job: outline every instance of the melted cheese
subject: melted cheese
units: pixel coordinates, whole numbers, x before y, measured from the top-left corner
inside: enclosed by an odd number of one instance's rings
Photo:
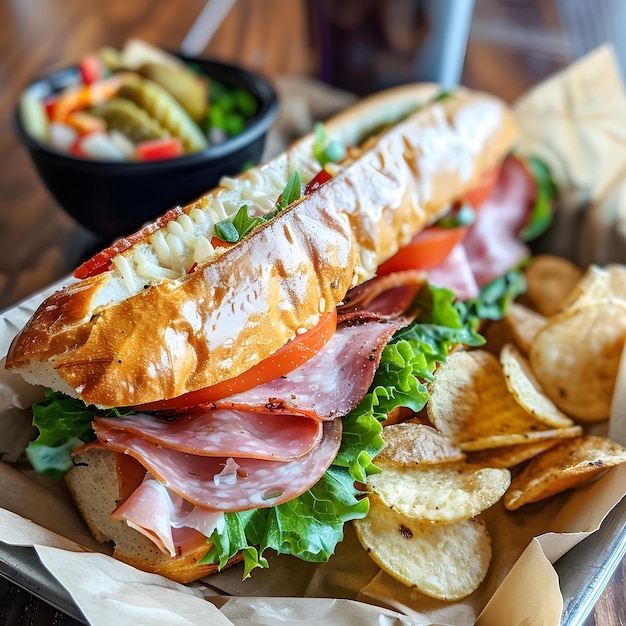
[[[164,281],[175,281],[183,279],[195,266],[215,259],[225,251],[225,247],[213,245],[212,240],[216,223],[226,220],[232,220],[242,206],[247,204],[249,215],[262,216],[272,211],[291,174],[297,169],[301,176],[303,184],[307,184],[319,171],[319,165],[308,149],[308,157],[303,149],[278,158],[264,166],[250,170],[240,177],[222,177],[218,191],[201,198],[192,205],[191,209],[152,234],[148,241],[140,243],[115,257],[110,271],[109,281],[118,285],[112,290],[123,298],[138,294],[146,285]],[[100,305],[110,303],[109,299]]]

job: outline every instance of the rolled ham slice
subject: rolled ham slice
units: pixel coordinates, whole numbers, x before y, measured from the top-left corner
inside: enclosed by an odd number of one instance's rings
[[[426,273],[422,270],[406,270],[388,274],[374,278],[352,289],[347,293],[343,304],[337,307],[340,312],[360,311],[374,313],[383,317],[395,318],[406,313],[417,293],[426,283]]]
[[[294,461],[284,462],[244,458],[209,457],[184,453],[146,440],[125,430],[110,428],[101,423],[95,425],[96,434],[100,442],[108,449],[130,455],[141,463],[159,482],[191,503],[200,507],[223,511],[237,511],[274,506],[290,500],[302,494],[321,478],[336,456],[340,446],[342,426],[340,418],[323,424],[323,436],[321,442],[308,454]]]
[[[223,524],[223,513],[193,505],[155,480],[150,474],[146,474],[146,479],[120,507],[111,515],[112,519],[125,521],[128,525],[148,537],[163,552],[173,557],[189,553],[206,543],[207,539],[219,525]]]

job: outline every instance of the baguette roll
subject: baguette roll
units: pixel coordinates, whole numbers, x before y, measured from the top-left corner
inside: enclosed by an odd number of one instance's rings
[[[326,134],[346,145],[360,145],[353,158],[341,165],[328,183],[297,201],[228,249],[214,249],[210,242],[215,222],[224,212],[229,216],[244,204],[253,204],[260,213],[269,211],[293,169],[298,169],[306,183],[320,168],[312,157],[313,135],[306,136],[276,160],[233,179],[182,210],[181,216],[115,257],[109,270],[68,286],[46,300],[14,341],[7,357],[7,368],[21,374],[29,382],[45,385],[99,407],[131,406],[175,397],[237,376],[275,352],[296,335],[315,326],[322,314],[333,309],[351,288],[375,276],[378,267],[423,228],[434,221],[510,151],[518,135],[515,122],[505,103],[481,93],[460,90],[441,100],[433,101],[440,88],[413,84],[374,95],[325,123]],[[176,248],[164,247],[165,235],[180,232]],[[391,124],[373,137],[374,129]]]

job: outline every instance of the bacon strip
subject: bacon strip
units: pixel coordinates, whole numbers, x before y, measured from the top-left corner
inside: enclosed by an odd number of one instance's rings
[[[310,452],[322,438],[322,427],[320,423],[305,417],[263,414],[228,410],[206,410],[201,412],[190,412],[166,418],[145,414],[136,414],[124,417],[108,418],[96,418],[93,425],[97,432],[101,425],[108,429],[119,429],[175,450],[203,456],[226,457],[242,457],[282,461],[294,460]]]
[[[161,483],[190,502],[200,507],[223,511],[240,511],[277,505],[290,500],[302,494],[319,480],[335,458],[340,445],[342,426],[340,418],[323,424],[323,436],[320,444],[308,454],[294,461],[284,462],[242,458],[235,459],[236,471],[224,474],[224,469],[233,464],[232,458],[211,457],[188,454],[150,442],[138,436],[119,429],[109,428],[102,424],[97,425],[96,432],[99,440],[109,449],[127,454],[135,458]]]
[[[330,420],[346,414],[356,406],[367,392],[379,363],[383,349],[394,333],[409,322],[403,318],[389,320],[371,315],[357,314],[345,315],[333,337],[323,349],[305,364],[282,377],[244,392],[229,397],[216,403],[217,407],[272,412],[280,412],[306,416],[320,420]]]

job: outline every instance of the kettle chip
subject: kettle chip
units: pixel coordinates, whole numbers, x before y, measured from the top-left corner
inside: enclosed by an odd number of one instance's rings
[[[435,427],[465,451],[527,443],[531,441],[578,436],[583,431],[578,425],[565,428],[551,428],[537,419],[517,402],[509,391],[499,360],[486,350],[473,350],[468,352],[459,351],[449,356],[448,360],[440,367],[430,387],[430,396],[427,404],[428,416]]]
[[[536,255],[524,272],[526,283],[526,292],[524,298],[536,312],[544,316],[548,317],[560,311],[564,303],[582,276],[582,272],[576,265],[564,258],[551,255]]]
[[[367,485],[378,497],[383,504],[410,519],[431,524],[449,524],[465,520],[475,516],[498,502],[510,485],[510,474],[508,469],[470,467],[460,464],[453,467],[444,466],[421,468],[404,468],[389,464],[379,464],[382,472],[368,476]]]
[[[454,524],[439,524],[419,523],[386,506],[373,494],[370,498],[370,509],[367,517],[353,521],[358,539],[374,561],[385,571],[398,580],[428,596],[446,601],[458,600],[472,593],[486,577],[491,560],[491,540],[485,524],[480,518],[473,518]]]
[[[553,438],[551,439],[543,439],[520,444],[505,446],[497,448],[491,448],[469,452],[467,456],[467,462],[472,465],[478,465],[482,467],[507,468],[512,468],[533,458],[539,454],[551,448],[564,439],[560,438]]]
[[[547,318],[519,303],[513,302],[509,306],[505,315],[503,322],[508,328],[514,344],[525,354],[529,353],[534,338],[541,328],[543,328],[547,322]]]
[[[611,299],[602,299],[580,306],[576,305],[553,317],[534,339],[530,354],[530,364],[535,377],[540,381],[544,391],[557,407],[570,416],[584,422],[594,422],[606,419],[610,413],[610,407],[621,354],[626,337],[626,301]]]
[[[561,492],[583,485],[610,467],[626,462],[626,449],[607,438],[596,436],[584,436],[562,442],[533,459],[513,480],[509,489],[504,498],[505,507],[510,510],[515,510],[526,504],[537,502]]]
[[[383,449],[376,457],[376,462],[394,463],[405,467],[422,466],[461,461],[465,458],[463,451],[455,445],[447,438],[432,427],[427,425],[413,422],[404,422],[384,427],[382,435],[385,445]]]
[[[500,359],[507,386],[513,396],[519,403],[523,407],[539,421],[552,427],[561,428],[572,426],[574,422],[556,407],[552,401],[545,395],[539,383],[534,376],[527,361],[513,345],[507,344],[502,348]]]
[[[564,303],[563,309],[569,309],[582,308],[587,305],[603,300],[617,300],[626,301],[626,266],[612,264],[604,267],[590,265]]]

